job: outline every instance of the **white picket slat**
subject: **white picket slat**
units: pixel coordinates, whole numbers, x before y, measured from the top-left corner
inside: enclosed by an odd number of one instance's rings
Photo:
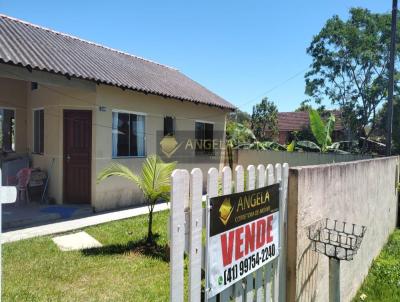
[[[181,170],[184,176],[183,188],[184,202],[184,251],[185,253],[189,253],[190,236],[190,225],[189,223],[190,219],[189,214],[190,216],[190,209],[189,204],[190,200],[189,193],[190,188],[189,187],[190,175],[188,170],[182,169]]]
[[[222,170],[222,195],[232,194],[232,172],[230,168],[231,167],[225,166]],[[232,287],[228,287],[228,288],[221,292],[220,295],[220,302],[227,302],[231,300],[233,289]]]
[[[245,286],[246,297],[246,301],[253,301],[254,297],[254,285],[253,278],[254,280],[253,274],[251,274],[246,277],[246,283],[245,281],[246,287]],[[247,183],[247,187],[246,189],[247,191],[255,189],[256,181],[255,167],[253,165],[249,165],[247,168],[247,176],[248,174]]]
[[[262,267],[256,271],[255,280],[255,292],[256,300],[257,302],[261,302],[263,298],[264,294],[263,285],[263,277],[265,268],[263,267]],[[265,170],[265,166],[261,164],[257,166],[257,188],[261,188],[265,186],[266,181]]]
[[[171,239],[170,258],[170,301],[184,302],[184,261],[183,257],[184,253],[184,191],[185,173],[181,170],[173,170],[172,176],[171,195],[170,228]]]
[[[240,165],[238,165],[235,169],[235,191],[236,193],[245,191],[244,190],[244,171],[242,166]]]
[[[232,172],[230,168],[230,167],[227,166],[222,169],[222,195],[232,194]]]
[[[181,170],[184,176],[183,193],[184,191],[184,210],[185,212],[189,212],[190,208],[189,192],[190,188],[189,184],[190,180],[190,175],[188,170],[182,169]],[[186,223],[186,220],[185,221]]]
[[[218,170],[215,168],[210,168],[207,175],[207,196],[210,198],[218,196]]]
[[[235,176],[234,180],[235,186],[235,193],[243,192],[244,190],[244,173],[242,165],[238,165],[235,169]],[[244,297],[244,293],[243,282],[236,282],[234,286],[234,293],[235,301],[238,302],[242,302]]]
[[[249,165],[247,168],[247,185],[246,189],[247,191],[256,189],[255,188],[255,167],[253,165]]]
[[[272,266],[271,262],[270,262],[265,265],[264,273],[265,271],[265,301],[267,302],[271,302],[272,300],[272,291],[271,293],[272,285]]]
[[[201,268],[202,246],[202,171],[198,168],[192,169],[190,180],[190,236],[189,259],[189,302],[200,302],[201,294]]]
[[[207,175],[207,194],[208,198],[210,198],[218,196],[218,170],[215,168],[210,168]],[[209,302],[216,302],[216,296],[212,297],[213,298],[208,299]]]
[[[267,181],[267,185],[271,185],[275,183],[274,172],[274,168],[272,164],[268,164],[266,170]]]

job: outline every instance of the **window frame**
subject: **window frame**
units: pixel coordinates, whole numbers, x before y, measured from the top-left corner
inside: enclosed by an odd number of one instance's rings
[[[120,109],[112,109],[111,122],[111,135],[112,139],[111,144],[111,158],[114,159],[135,158],[146,158],[147,156],[147,148],[146,129],[147,113]],[[113,113],[115,113],[119,114],[119,113],[132,115],[139,115],[144,117],[144,155],[120,155],[122,156],[114,155],[113,152],[114,147],[113,144],[113,122]],[[131,129],[131,125],[129,125],[129,129]],[[129,140],[130,138],[130,132],[129,134]],[[118,149],[117,152],[118,154]]]
[[[14,113],[14,141],[16,141],[17,125],[17,108],[15,107],[0,106],[0,110],[12,110]],[[16,153],[15,146],[14,144],[14,151],[11,147],[11,150],[3,150],[3,146],[0,147],[0,152],[5,153]],[[12,144],[11,142],[11,146],[12,148]],[[2,133],[1,134],[2,136]]]
[[[165,117],[164,115],[163,122],[163,135],[164,137],[167,136],[175,136],[176,126],[175,117],[171,115],[166,115]],[[171,135],[167,134],[169,133],[166,134],[165,122],[167,118],[170,118],[172,121],[172,130]]]
[[[35,147],[35,112],[38,111],[43,111],[43,126],[44,124],[44,112],[45,108],[43,107],[38,107],[36,108],[32,108],[32,154],[40,155],[44,155],[44,136],[45,138],[44,131],[44,125],[43,128],[43,150],[38,150],[40,151],[38,152],[36,152]],[[39,139],[39,149],[40,149],[40,137]]]
[[[195,155],[197,156],[206,155],[211,156],[215,155],[215,151],[213,147],[210,151],[205,150],[197,149],[197,145],[196,128],[196,124],[199,123],[203,124],[204,126],[204,135],[206,131],[206,124],[212,125],[212,141],[214,140],[215,122],[208,121],[202,120],[195,120],[195,142],[196,140],[195,149]]]

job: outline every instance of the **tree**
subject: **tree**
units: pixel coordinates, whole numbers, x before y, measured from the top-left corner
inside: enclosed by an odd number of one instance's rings
[[[259,141],[270,140],[275,140],[278,135],[278,113],[277,106],[273,102],[268,100],[268,98],[263,98],[261,103],[257,104],[253,106],[253,110],[251,118],[251,128],[254,133],[256,137]]]
[[[226,127],[226,141],[231,142],[233,147],[235,147],[239,146],[243,144],[250,143],[256,140],[256,138],[252,130],[243,125],[243,124],[230,121],[228,121]]]
[[[255,140],[257,140],[253,132],[248,128],[242,124],[234,121],[228,120],[226,124],[226,148],[228,159],[229,166],[233,169],[233,149],[246,144],[249,144]]]
[[[125,178],[137,185],[143,193],[149,209],[147,243],[152,245],[153,241],[153,234],[152,230],[153,214],[154,207],[157,201],[162,200],[168,201],[170,194],[170,177],[173,171],[176,167],[176,162],[168,163],[163,162],[157,155],[152,155],[147,157],[142,166],[141,175],[137,175],[127,167],[118,163],[114,163],[100,172],[97,178],[97,183],[111,176],[117,176]]]
[[[329,99],[333,104],[339,105],[342,112],[342,118],[346,128],[359,135],[368,138],[376,128],[376,115],[380,105],[387,96],[388,78],[387,66],[389,55],[391,20],[390,14],[375,14],[366,9],[352,8],[350,12],[350,18],[346,21],[341,20],[337,15],[329,19],[318,35],[314,37],[307,51],[312,58],[310,69],[305,75],[306,85],[306,93],[319,103],[325,98]]]
[[[251,118],[250,114],[244,111],[238,109],[234,112],[230,112],[232,113],[228,114],[228,122],[233,122],[241,124],[246,127],[249,128],[251,123]]]
[[[295,112],[307,112],[312,109],[312,105],[308,104],[310,103],[306,101],[302,101],[304,102],[301,102],[299,107],[296,110],[295,108]]]
[[[310,100],[306,100],[301,102],[299,107],[296,110],[295,108],[295,112],[308,112],[312,109],[313,109],[312,105],[310,104]],[[315,109],[320,113],[325,113],[326,111],[326,109],[324,105],[320,105]]]
[[[397,96],[395,96],[393,102],[393,128],[392,132],[393,148],[393,154],[400,154],[400,98]],[[383,138],[384,138],[386,134],[387,120],[387,103],[385,103],[381,109],[378,114],[377,130],[375,134]]]

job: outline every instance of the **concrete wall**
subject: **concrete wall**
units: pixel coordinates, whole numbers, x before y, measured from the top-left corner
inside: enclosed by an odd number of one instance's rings
[[[371,158],[371,156],[365,155],[355,155],[351,154],[345,155],[329,153],[325,154],[324,153],[302,152],[271,151],[243,150],[235,150],[236,152],[237,163],[244,166],[250,165],[265,164],[288,163],[290,167],[299,166],[314,165],[332,163],[345,162],[358,160]]]
[[[165,116],[171,116],[175,118],[175,127],[176,131],[193,131],[194,136],[195,124],[195,120],[200,120],[210,122],[214,124],[214,131],[224,131],[225,127],[225,118],[227,111],[204,105],[198,105],[188,102],[183,102],[152,95],[146,95],[132,91],[126,91],[110,86],[101,85],[97,87],[97,94],[96,103],[107,108],[105,112],[95,111],[97,142],[94,148],[96,151],[95,157],[96,161],[94,176],[98,175],[98,173],[112,162],[119,162],[133,169],[136,173],[140,172],[141,166],[144,160],[143,158],[112,158],[112,136],[111,132],[112,122],[112,110],[123,110],[145,114],[146,150],[146,155],[155,154],[158,142],[156,137],[157,131],[163,130],[163,121]],[[115,206],[121,207],[130,205],[135,202],[142,201],[142,196],[135,186],[124,179],[118,178],[110,178],[96,185],[94,206],[98,209],[102,210]],[[217,167],[221,164],[190,164],[182,163],[177,167],[188,169],[201,166],[204,175],[211,166]],[[221,161],[224,159],[222,154]]]
[[[307,237],[307,227],[322,218],[330,218],[366,226],[367,231],[359,251],[354,260],[349,262],[341,261],[341,296],[343,301],[350,301],[358,289],[367,273],[372,261],[379,253],[396,224],[397,210],[397,194],[395,186],[398,179],[399,157],[391,157],[336,164],[291,168],[289,177],[288,212],[288,301],[328,301],[328,258],[311,250],[310,241]]]
[[[57,203],[62,203],[63,197],[63,110],[67,109],[88,110],[95,111],[96,88],[95,84],[88,82],[86,87],[74,87],[63,85],[63,83],[53,83],[49,84],[40,82],[36,90],[29,89],[28,93],[27,120],[27,135],[28,139],[27,142],[28,150],[32,153],[33,147],[33,119],[33,109],[44,108],[44,154],[38,154],[30,153],[33,167],[40,167],[50,172],[50,177],[49,194],[55,199]],[[92,143],[96,141],[95,129],[92,127]],[[94,149],[92,152],[92,158],[94,158]],[[50,165],[54,159],[54,165]],[[92,160],[92,171],[94,165]],[[64,81],[70,81],[65,78]]]

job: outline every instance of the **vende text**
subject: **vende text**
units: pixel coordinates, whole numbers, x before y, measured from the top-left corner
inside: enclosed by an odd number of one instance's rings
[[[221,242],[221,248],[223,263],[224,267],[230,265],[233,260],[237,261],[242,258],[268,244],[273,241],[273,215],[264,217],[225,233],[221,234],[220,238]]]

